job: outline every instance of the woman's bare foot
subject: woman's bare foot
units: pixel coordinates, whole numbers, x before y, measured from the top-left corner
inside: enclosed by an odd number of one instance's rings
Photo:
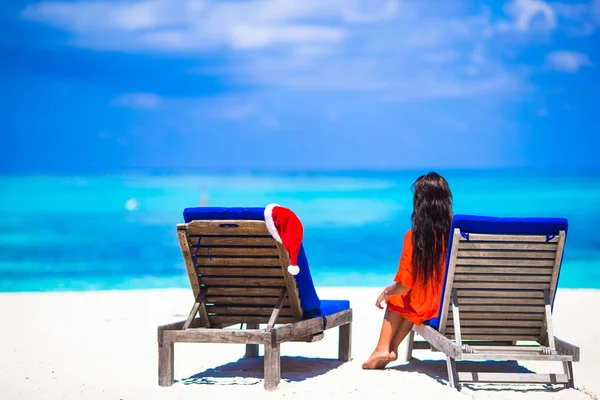
[[[362,368],[365,369],[384,369],[387,364],[392,361],[396,361],[397,357],[395,353],[391,353],[388,351],[379,351],[375,350],[371,355],[368,360],[363,363]]]

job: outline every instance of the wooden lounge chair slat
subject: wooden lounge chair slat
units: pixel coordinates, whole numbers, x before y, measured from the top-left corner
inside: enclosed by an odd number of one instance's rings
[[[540,283],[526,282],[522,283],[496,282],[489,282],[467,281],[454,282],[454,287],[458,289],[505,289],[509,288],[513,289],[538,290],[548,289],[550,285],[550,282],[544,283]]]
[[[527,298],[523,299],[512,297],[469,297],[459,296],[459,303],[462,305],[472,304],[489,305],[495,304],[508,305],[536,305],[543,306],[544,304],[543,299],[535,298]]]
[[[459,372],[458,374],[460,382],[491,383],[509,383],[513,382],[526,383],[542,383],[553,384],[551,383],[564,384],[569,382],[566,374],[538,374],[516,373],[502,373],[480,372]]]
[[[270,266],[274,267],[275,266],[280,267],[279,259],[267,258],[237,258],[215,257],[197,257],[196,261],[196,265],[199,266],[203,265],[210,266],[218,266],[216,265],[225,266]]]
[[[237,315],[218,315],[216,316],[211,316],[211,321],[217,323],[230,323],[234,324],[243,323],[249,323],[268,324],[271,315],[259,316]],[[277,324],[285,324],[294,322],[296,319],[292,317],[286,317],[280,316],[277,320]]]
[[[506,259],[484,258],[461,258],[456,261],[457,265],[478,265],[501,266],[509,266],[532,267],[536,266],[539,267],[554,267],[554,259],[521,259],[517,260],[513,259]]]
[[[495,334],[522,335],[539,335],[540,331],[540,328],[530,327],[521,328],[515,327],[465,327],[461,322],[461,335],[478,334],[488,334],[492,335]],[[455,334],[454,329],[451,325],[447,329],[448,334]]]
[[[226,286],[244,286],[267,287],[281,287],[285,286],[284,278],[271,278],[263,277],[265,278],[249,277],[211,277],[199,276],[198,280],[202,284],[209,286],[217,285]]]
[[[493,266],[485,266],[477,267],[458,265],[455,270],[457,274],[512,274],[525,275],[529,274],[544,275],[550,277],[554,269],[550,267],[507,267],[495,265]],[[502,262],[498,263],[502,265]]]
[[[476,250],[459,250],[457,257],[458,259],[465,258],[496,258],[529,259],[548,259],[555,260],[555,251],[501,251],[495,250],[497,251],[488,250],[490,251]]]
[[[536,361],[557,361],[561,362],[572,361],[572,357],[568,355],[554,354],[540,354],[528,352],[510,352],[506,351],[504,352],[478,353],[470,354],[466,353],[461,356],[461,360],[474,360],[481,361],[492,360],[496,361],[503,360],[513,360]],[[536,375],[533,373],[528,373],[531,375]]]
[[[197,257],[213,257],[217,256],[240,257],[252,257],[256,256],[269,257],[277,259],[279,258],[278,252],[275,246],[265,248],[261,247],[207,247],[202,241],[200,248],[194,251]]]
[[[556,251],[557,247],[557,243],[520,243],[512,242],[514,243],[491,242],[469,242],[465,241],[460,243],[460,248],[466,250],[504,250],[515,250],[532,251],[537,250],[552,251]]]
[[[499,345],[501,346],[477,345],[470,345],[478,352],[499,352],[503,351],[512,352],[530,352],[539,353],[542,351],[542,347],[538,346],[521,345],[505,346]]]
[[[516,290],[512,289],[504,290],[501,289],[475,290],[462,289],[457,291],[459,298],[466,297],[497,298],[517,298],[521,299],[530,298],[535,298],[544,299],[543,291],[539,290]]]
[[[240,330],[224,330],[200,328],[196,328],[183,331],[179,330],[168,330],[164,332],[164,339],[180,342],[215,343],[263,343],[269,339],[269,335],[264,331],[256,329]]]
[[[537,349],[518,349],[518,347],[527,347],[525,346],[497,346],[498,348],[494,348],[495,346],[489,346],[488,345],[489,349],[483,349],[480,347],[472,347],[476,351],[472,354],[488,355],[492,355],[496,357],[504,354],[508,356],[515,355],[527,356],[531,357],[535,355],[540,355],[544,354],[541,347],[537,345]]]
[[[501,327],[505,326],[518,327],[540,327],[544,324],[539,319],[533,320],[508,320],[474,319],[469,319],[461,315],[461,326],[465,327],[482,326],[496,326]]]
[[[466,343],[470,346],[479,346],[483,345],[488,346],[510,346],[514,343],[512,341],[502,340],[498,340],[494,341],[490,340],[471,340]]]
[[[454,280],[458,283],[470,281],[489,282],[506,282],[510,284],[515,281],[520,283],[531,282],[546,282],[549,286],[551,277],[550,275],[528,275],[506,274],[468,274],[456,273]]]
[[[461,311],[461,317],[464,319],[482,319],[497,320],[522,320],[543,319],[543,313],[521,313],[513,312],[509,314],[505,312],[471,312]],[[449,319],[452,320],[452,315],[449,313]]]
[[[465,305],[460,305],[460,311],[462,315],[463,313],[463,318],[467,318],[468,312],[485,312],[489,311],[498,312],[508,312],[512,313],[515,312],[538,313],[544,313],[544,305],[521,305],[517,306],[511,305],[492,305],[470,304]]]
[[[530,242],[534,243],[538,242],[545,243],[558,243],[559,240],[558,236],[553,238],[549,239],[544,235],[513,235],[491,234],[469,234],[469,240],[461,236],[460,240],[461,242],[465,241],[474,242],[481,241],[504,242]]]
[[[535,342],[539,336],[535,335],[524,335],[494,334],[474,334],[462,334],[462,338],[463,342],[470,340],[492,340],[523,341],[530,341]],[[452,334],[447,334],[448,338],[454,340],[454,335]]]
[[[192,235],[262,235],[267,237],[271,237],[263,221],[244,221],[244,224],[237,221],[226,220],[220,221],[205,221],[199,220],[197,221],[193,221],[187,224],[187,234]]]
[[[282,277],[281,268],[262,268],[258,267],[246,268],[212,267],[196,267],[196,272],[203,276],[235,276],[239,277],[242,276],[265,277]]]
[[[278,297],[256,297],[240,296],[236,297],[224,296],[208,296],[206,300],[207,304],[220,305],[232,305],[243,304],[254,305],[271,306],[276,303]],[[283,304],[288,306],[288,301],[286,297]]]
[[[249,296],[268,297],[279,296],[281,288],[275,287],[274,288],[268,287],[252,287],[246,286],[228,287],[228,285],[222,285],[221,287],[215,286],[207,286],[207,296],[235,296],[240,295]]]
[[[207,305],[207,311],[212,318],[212,314],[227,315],[248,315],[261,316],[263,315],[270,316],[273,310],[274,303],[271,307],[259,307],[223,306]],[[289,307],[285,308],[282,307],[280,311],[280,316],[285,316],[292,317],[293,315],[291,310]]]
[[[238,248],[244,246],[252,246],[275,249],[276,247],[276,241],[271,237],[244,237],[206,236],[202,236],[200,243],[200,248],[208,246],[231,246],[231,248]],[[196,248],[200,237],[198,236],[189,236],[188,239],[190,246],[194,249]]]

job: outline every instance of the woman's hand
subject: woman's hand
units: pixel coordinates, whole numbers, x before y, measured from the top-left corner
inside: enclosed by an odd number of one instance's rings
[[[376,303],[376,307],[380,309],[384,309],[384,307],[380,304],[384,301],[386,301],[387,304],[387,300],[389,296],[388,294],[387,287],[379,296],[377,299]]]
[[[384,300],[387,304],[390,296],[400,296],[407,293],[411,290],[399,283],[394,283],[393,285],[387,286],[377,299],[376,303],[376,307],[380,309],[385,308],[381,304]]]

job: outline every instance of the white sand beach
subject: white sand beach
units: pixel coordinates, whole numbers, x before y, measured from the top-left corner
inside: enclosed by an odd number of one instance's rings
[[[362,371],[361,365],[376,343],[383,312],[373,307],[378,288],[319,288],[320,298],[350,298],[354,314],[352,349],[353,361],[346,363],[337,362],[337,329],[328,330],[323,341],[312,343],[289,343],[282,345],[282,382],[275,392],[266,392],[263,387],[262,359],[241,360],[245,346],[225,344],[175,344],[175,384],[167,389],[157,385],[157,354],[156,329],[158,325],[185,319],[193,301],[191,291],[184,289],[124,291],[49,293],[0,293],[0,399],[195,399],[312,398],[345,399],[353,398],[454,399],[476,398],[495,399],[515,398],[540,399],[597,399],[600,394],[600,325],[593,310],[600,301],[600,290],[559,290],[554,311],[555,335],[581,348],[581,361],[574,365],[575,389],[503,386],[464,387],[459,393],[445,385],[446,367],[439,353],[418,350],[412,363],[394,363],[384,371]],[[562,373],[561,363],[503,362],[493,366],[504,371],[527,369]]]

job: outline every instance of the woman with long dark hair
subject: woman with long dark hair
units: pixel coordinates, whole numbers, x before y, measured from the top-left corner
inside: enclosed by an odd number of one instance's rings
[[[448,184],[444,178],[434,171],[418,178],[413,184],[412,189],[414,194],[413,201],[412,228],[405,234],[399,267],[393,284],[385,288],[376,301],[376,307],[383,309],[381,303],[386,301],[387,307],[377,346],[368,360],[363,363],[363,369],[383,369],[388,363],[397,359],[398,346],[414,326],[437,316],[438,312],[444,277],[446,244],[449,237],[452,217],[452,195]]]

